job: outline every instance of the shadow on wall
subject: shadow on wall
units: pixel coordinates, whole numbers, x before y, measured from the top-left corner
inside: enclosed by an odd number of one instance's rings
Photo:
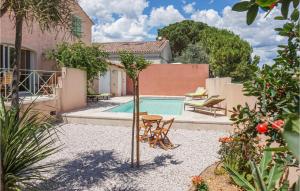
[[[160,167],[163,167],[170,164],[173,165],[181,164],[183,162],[173,159],[173,155],[165,154],[167,155],[161,155],[154,158],[153,162],[141,165],[139,169],[135,168],[131,168],[130,161],[123,161],[112,151],[103,150],[99,151],[95,151],[81,154],[76,156],[76,159],[68,162],[63,165],[56,171],[54,176],[46,181],[41,183],[37,186],[38,190],[45,190],[65,191],[84,190],[92,188],[94,186],[101,186],[101,189],[119,191],[138,191],[145,190],[135,183],[135,178],[140,176],[141,174],[145,174]]]

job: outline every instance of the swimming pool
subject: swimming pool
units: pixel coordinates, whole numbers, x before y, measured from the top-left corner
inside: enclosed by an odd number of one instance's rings
[[[173,98],[140,98],[140,112],[147,112],[150,114],[171,115],[180,115],[182,114],[183,106],[183,99]],[[110,109],[106,111],[113,112],[119,112],[132,113],[133,111],[133,100],[129,102],[125,103],[111,109]]]

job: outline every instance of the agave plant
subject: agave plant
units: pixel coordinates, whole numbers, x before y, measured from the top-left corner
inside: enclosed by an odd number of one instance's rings
[[[0,106],[0,124],[1,154],[1,191],[19,190],[25,187],[34,187],[34,182],[45,179],[42,174],[55,164],[51,163],[44,164],[38,163],[60,150],[60,146],[56,144],[58,139],[57,132],[57,128],[49,122],[48,118],[43,117],[40,113],[33,111],[31,106],[27,108],[24,112],[22,112],[20,117],[18,117],[19,109],[7,109],[4,104],[2,98],[0,98],[1,103]]]
[[[272,151],[265,150],[264,153],[259,165],[255,164],[253,161],[250,161],[250,165],[252,170],[252,173],[254,184],[250,181],[249,181],[241,174],[229,165],[224,165],[227,171],[235,183],[244,189],[248,191],[268,191],[279,190],[283,191],[288,190],[289,185],[287,181],[279,181],[284,174],[286,166],[282,163],[276,162],[273,165],[272,160]]]

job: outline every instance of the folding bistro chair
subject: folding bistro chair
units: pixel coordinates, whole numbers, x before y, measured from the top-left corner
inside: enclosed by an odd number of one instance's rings
[[[168,133],[170,129],[171,128],[174,121],[174,118],[171,119],[163,122],[162,126],[158,128],[152,132],[152,136],[154,140],[150,143],[154,146],[156,146],[158,142],[162,148],[166,150],[175,146],[173,144],[170,140],[168,136]],[[166,145],[167,143],[167,147]]]
[[[147,123],[142,120],[139,124],[139,129],[140,131],[143,130],[142,133],[141,135],[140,133],[140,141],[143,141],[146,137],[147,139],[147,136],[149,129],[150,128],[151,131],[151,128],[148,126],[152,124],[149,124]],[[139,112],[139,116],[141,120],[141,116],[146,115],[148,115],[148,112]]]

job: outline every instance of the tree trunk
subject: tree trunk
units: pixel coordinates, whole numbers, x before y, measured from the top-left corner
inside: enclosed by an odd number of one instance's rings
[[[19,77],[20,79],[19,73],[19,69],[21,61],[21,53],[22,35],[22,30],[23,20],[23,16],[17,15],[16,18],[16,26],[15,45],[15,52],[14,56],[13,67],[12,65],[13,70],[12,89],[12,98],[11,103],[12,107],[18,110],[19,108]]]
[[[135,109],[136,102],[135,89],[135,81],[133,81],[133,116],[132,129],[131,150],[131,167],[134,167],[134,135],[135,133],[134,134],[135,128],[135,120],[136,116]]]
[[[140,129],[139,124],[140,123],[139,120],[139,109],[140,111],[139,104],[140,106],[139,101],[139,77],[137,77],[136,84],[136,108],[137,112],[136,121],[136,158],[137,162],[136,164],[138,168],[140,164],[140,160],[139,143],[139,133]]]

